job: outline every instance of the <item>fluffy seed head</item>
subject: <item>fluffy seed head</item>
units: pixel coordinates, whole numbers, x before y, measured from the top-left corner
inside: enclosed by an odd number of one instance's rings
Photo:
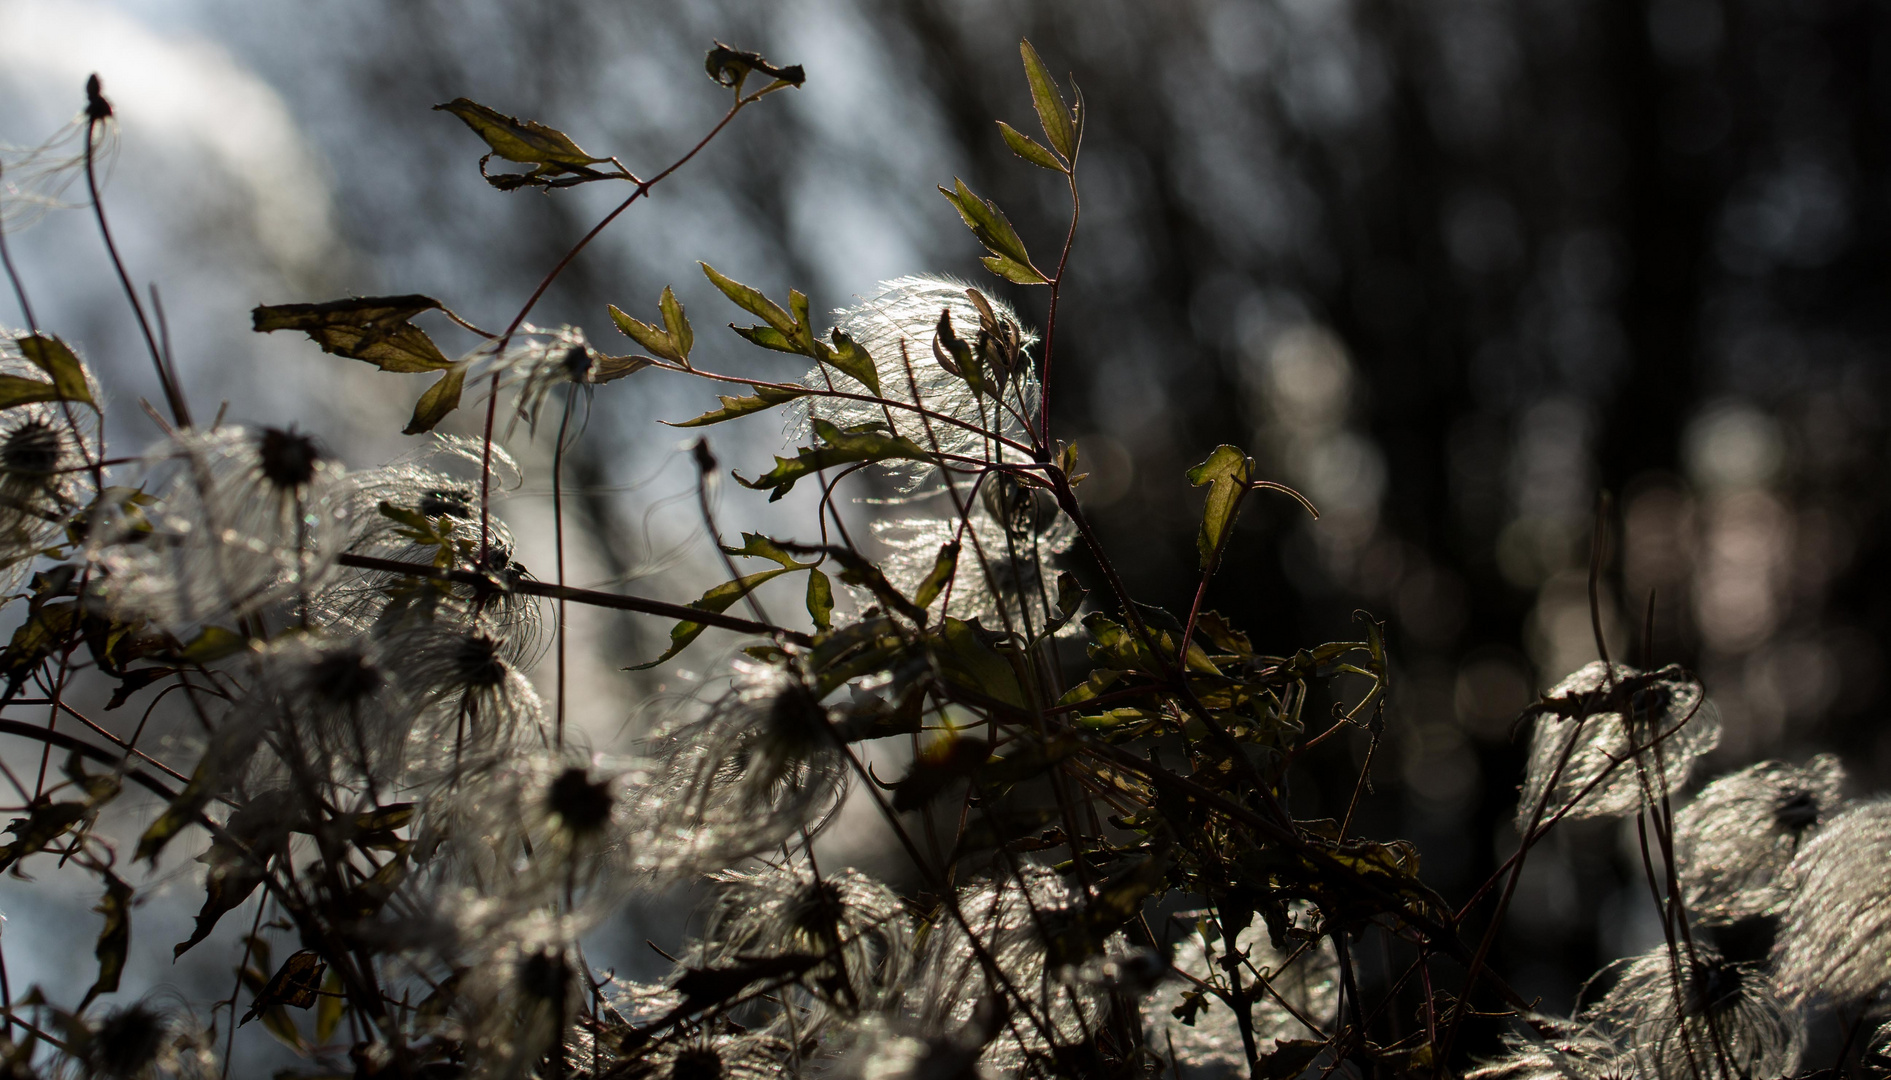
[[[1839,1005],[1870,998],[1891,983],[1891,837],[1891,800],[1880,799],[1862,803],[1834,817],[1794,858],[1786,874],[1792,892],[1782,919],[1775,954],[1777,980],[1789,1001],[1799,1005],[1820,997]]]
[[[1517,817],[1518,832],[1527,831],[1541,803],[1545,821],[1567,808],[1569,818],[1616,816],[1634,811],[1646,795],[1656,796],[1684,785],[1696,759],[1719,745],[1719,721],[1704,701],[1701,685],[1675,665],[1650,673],[1595,661],[1567,677],[1532,707],[1536,720]]]
[[[1677,862],[1689,916],[1713,925],[1774,913],[1787,897],[1785,872],[1794,855],[1817,833],[1821,823],[1838,809],[1844,773],[1835,756],[1819,755],[1803,766],[1765,761],[1719,779],[1706,787],[1675,816]]]

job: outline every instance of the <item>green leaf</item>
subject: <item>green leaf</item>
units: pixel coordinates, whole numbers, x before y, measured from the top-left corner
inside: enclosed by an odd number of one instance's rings
[[[834,600],[831,579],[819,569],[810,569],[806,594],[806,607],[816,628],[824,632],[831,629]]]
[[[186,644],[179,654],[181,659],[194,664],[208,664],[235,654],[247,648],[248,639],[235,631],[212,625],[205,627]]]
[[[927,608],[943,591],[954,575],[961,545],[956,541],[942,544],[934,566],[918,587],[912,601],[920,608]]]
[[[798,448],[796,457],[791,459],[776,456],[773,470],[752,481],[734,473],[737,483],[754,490],[771,490],[770,501],[777,501],[789,491],[798,480],[833,465],[867,461],[910,460],[927,463],[936,462],[935,457],[909,439],[876,431],[843,431],[831,423],[816,417],[811,422],[818,441],[815,447]]]
[[[861,384],[874,396],[879,396],[881,392],[877,368],[874,358],[848,334],[836,326],[829,331],[833,345],[831,350],[822,350],[822,360]]]
[[[744,310],[759,318],[790,341],[805,340],[797,338],[801,329],[787,311],[766,298],[760,291],[726,277],[705,263],[699,263],[709,279],[726,296]],[[791,351],[805,352],[805,345],[799,345]]]
[[[798,388],[785,389],[755,384],[756,396],[718,396],[723,407],[688,420],[679,422],[662,422],[669,426],[686,428],[712,425],[742,416],[762,411],[807,395],[810,391]]]
[[[326,1044],[337,1029],[347,1009],[347,1004],[338,970],[330,969],[324,981],[317,1006],[316,1039],[317,1044]]]
[[[413,295],[353,298],[320,303],[257,306],[252,312],[254,331],[266,333],[284,329],[304,331],[326,352],[372,363],[389,372],[412,373],[444,369],[452,363],[423,331],[408,321],[421,312],[443,308],[443,304],[429,296]]]
[[[1031,163],[1050,170],[1068,173],[1069,169],[1055,154],[1003,121],[998,121],[1003,139],[1015,155]]]
[[[648,351],[661,358],[676,363],[687,365],[687,353],[679,344],[670,331],[643,322],[629,315],[614,305],[608,305],[609,314],[620,331]],[[664,296],[673,298],[667,286]],[[680,319],[681,307],[677,305]]]
[[[1077,147],[1077,134],[1070,109],[1044,63],[1028,40],[1021,40],[1020,51],[1035,108],[1048,143],[1068,160],[1074,158]]]
[[[1001,255],[994,255],[981,258],[981,263],[996,276],[1018,284],[1029,285],[1050,284],[1050,279],[1033,266],[1021,263]]]
[[[714,613],[721,613],[765,582],[793,571],[795,567],[785,566],[748,575],[714,587],[688,606],[696,609]],[[703,624],[685,620],[678,623],[672,628],[670,645],[662,655],[652,661],[632,667],[626,670],[644,670],[658,666],[678,654],[696,639],[707,627]]]
[[[51,802],[43,795],[27,807],[27,818],[14,818],[7,830],[15,839],[0,850],[0,872],[10,868],[19,860],[40,851],[85,819],[89,811],[88,803],[76,801]]]
[[[731,556],[765,558],[776,562],[785,568],[794,569],[810,569],[816,564],[811,562],[804,563],[797,560],[777,542],[763,535],[756,533],[743,533],[744,544],[741,548],[725,547],[724,551]]]
[[[282,849],[291,831],[293,795],[285,788],[263,793],[230,815],[221,833],[217,833],[209,849],[197,859],[206,864],[205,899],[189,939],[174,946],[174,959],[208,937],[223,915],[240,906],[264,880],[264,864]]]
[[[0,375],[0,409],[28,404],[59,401],[59,391],[55,385],[20,376]]]
[[[913,761],[906,776],[896,783],[891,806],[897,811],[904,812],[922,809],[946,791],[954,782],[971,778],[991,756],[991,746],[985,739],[974,736],[963,736],[949,730],[945,735],[932,741]]]
[[[787,336],[769,326],[762,325],[743,327],[731,324],[730,328],[754,345],[775,351],[799,355],[804,355],[804,350],[799,347]]]
[[[669,337],[680,357],[680,362],[687,364],[688,357],[693,347],[693,331],[687,319],[684,307],[677,299],[671,287],[667,284],[659,300],[659,305]]]
[[[1062,572],[1057,579],[1057,590],[1056,611],[1043,632],[1047,636],[1061,630],[1078,612],[1089,593],[1070,572]]]
[[[1028,266],[1031,261],[1021,240],[1005,215],[992,203],[977,196],[960,180],[955,178],[954,189],[948,190],[941,185],[939,189],[955,207],[964,222],[988,249],[1015,262]]]
[[[117,991],[127,958],[131,928],[129,914],[133,889],[109,870],[100,870],[106,882],[106,892],[94,911],[106,916],[95,950],[95,956],[100,964],[98,978],[83,998],[87,1005],[100,994]]]
[[[44,602],[43,597],[34,597],[26,621],[15,630],[10,642],[0,656],[0,672],[7,676],[10,688],[18,686],[39,665],[73,639],[80,626],[80,613],[75,601]]]
[[[1005,636],[985,629],[977,620],[965,621],[946,617],[932,649],[935,661],[947,682],[1020,708],[1026,708],[1026,697],[1015,668],[995,644]]]
[[[735,49],[717,40],[707,55],[705,67],[709,76],[720,85],[734,89],[739,94],[743,84],[751,71],[758,71],[773,78],[777,84],[798,87],[805,81],[805,73],[801,65],[775,66],[755,52]]]
[[[29,335],[16,340],[22,356],[51,376],[58,399],[97,406],[86,380],[83,364],[63,341],[55,337],[44,335]]]
[[[458,117],[490,146],[495,155],[515,163],[540,165],[542,171],[562,172],[609,160],[586,154],[567,134],[535,121],[517,119],[462,97],[434,107],[435,111],[446,111]]]
[[[818,357],[820,352],[813,349],[814,338],[811,324],[808,298],[804,293],[791,288],[789,296],[789,309],[794,320],[794,332],[791,338]]]
[[[442,420],[459,406],[466,369],[460,366],[455,366],[448,369],[417,401],[413,415],[403,432],[410,435],[430,431]]]
[[[260,744],[261,730],[254,724],[236,718],[218,729],[183,789],[140,837],[133,858],[154,863],[164,847],[185,827],[197,821],[210,800],[223,793],[230,782],[245,769]]]
[[[1217,561],[1221,547],[1238,511],[1239,504],[1248,489],[1252,471],[1252,462],[1241,450],[1223,443],[1204,461],[1186,474],[1192,486],[1210,486],[1197,542],[1202,568],[1209,571]]]
[[[602,384],[617,380],[652,365],[647,358],[634,356],[602,356],[596,360],[586,380],[593,384]]]

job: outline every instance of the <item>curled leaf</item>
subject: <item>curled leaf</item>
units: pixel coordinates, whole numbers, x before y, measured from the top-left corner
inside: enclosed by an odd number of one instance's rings
[[[421,294],[354,298],[318,303],[257,306],[252,312],[253,330],[265,333],[286,329],[303,331],[326,352],[372,363],[384,370],[405,374],[444,369],[452,364],[426,334],[408,320],[425,311],[444,308],[439,301]]]
[[[129,885],[110,871],[101,869],[100,873],[106,882],[106,891],[95,911],[106,917],[94,952],[99,964],[99,975],[85,996],[84,1003],[88,1004],[100,994],[117,991],[128,954],[130,934],[130,909],[133,890]]]
[[[709,76],[720,85],[733,89],[739,94],[749,74],[758,71],[774,79],[776,84],[798,87],[805,82],[805,72],[801,65],[775,66],[756,52],[736,49],[716,40],[706,58],[705,67]]]
[[[513,162],[538,166],[528,174],[486,174],[482,163],[482,173],[492,185],[502,190],[512,190],[526,186],[552,187],[605,178],[616,174],[598,172],[588,166],[611,160],[587,154],[565,133],[535,121],[518,119],[462,97],[433,108],[454,114],[486,142],[494,155]],[[546,179],[562,175],[568,178],[562,181]]]
[[[1211,570],[1218,559],[1221,547],[1234,521],[1240,502],[1248,489],[1252,470],[1252,461],[1238,448],[1225,444],[1220,446],[1203,462],[1190,470],[1187,475],[1191,484],[1198,487],[1206,485],[1210,488],[1198,534],[1197,544],[1203,570]]]

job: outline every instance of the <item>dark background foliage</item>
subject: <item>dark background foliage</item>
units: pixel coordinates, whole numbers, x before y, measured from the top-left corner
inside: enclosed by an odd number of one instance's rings
[[[1891,553],[1882,516],[1891,13],[1864,0],[1197,0],[1018,4],[960,0],[788,5],[559,3],[529,5],[408,4],[290,13],[205,2],[165,16],[221,42],[274,84],[329,165],[346,250],[326,271],[328,290],[430,292],[475,313],[509,307],[602,209],[592,192],[497,195],[476,179],[467,133],[428,106],[462,95],[547,121],[636,166],[673,157],[714,119],[698,58],[712,36],[808,65],[808,89],[712,149],[694,172],[578,262],[534,319],[583,321],[604,338],[603,303],[647,302],[673,280],[704,328],[726,318],[688,261],[702,257],[777,294],[796,284],[829,308],[895,274],[941,270],[975,277],[977,251],[931,188],[956,174],[1003,206],[1036,252],[1062,239],[1062,193],[1007,153],[991,121],[1029,116],[1014,41],[1028,35],[1055,71],[1073,72],[1089,108],[1083,220],[1060,321],[1054,419],[1095,470],[1085,489],[1133,592],[1148,602],[1184,608],[1193,589],[1195,498],[1181,474],[1220,441],[1244,446],[1323,509],[1316,525],[1285,500],[1247,517],[1210,602],[1277,651],[1349,635],[1358,609],[1389,622],[1398,676],[1362,819],[1367,834],[1418,840],[1434,886],[1462,900],[1516,843],[1509,823],[1522,761],[1515,710],[1595,652],[1586,586],[1599,493],[1604,492],[1603,618],[1614,655],[1699,670],[1729,731],[1712,768],[1837,749],[1863,792],[1883,785],[1883,644],[1891,622]],[[1608,829],[1568,834],[1532,859],[1494,960],[1521,990],[1562,1008],[1594,969],[1658,936],[1631,851]],[[647,421],[690,414],[695,390],[652,385],[600,398],[573,469],[599,564],[619,579],[649,569],[661,544],[638,522],[656,496],[612,490],[667,460]],[[1341,814],[1368,742],[1333,746],[1295,797],[1306,816]],[[605,654],[648,651],[653,633],[625,624]],[[1042,296],[1009,290],[1039,326]],[[700,581],[651,582],[687,600]]]

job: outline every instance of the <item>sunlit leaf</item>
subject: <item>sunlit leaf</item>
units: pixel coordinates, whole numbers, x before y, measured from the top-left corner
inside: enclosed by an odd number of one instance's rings
[[[0,375],[0,409],[29,404],[60,400],[58,388],[52,384],[20,376]]]
[[[666,286],[659,300],[659,307],[669,336],[681,358],[685,364],[693,347],[693,331],[687,319],[684,307],[677,299],[671,287]]]
[[[1053,634],[1069,623],[1081,608],[1089,592],[1071,573],[1061,572],[1057,579],[1056,611],[1044,630],[1045,635]]]
[[[402,433],[411,435],[430,431],[459,406],[466,372],[466,367],[456,365],[446,370],[441,377],[418,399],[412,417]]]
[[[878,396],[881,392],[876,362],[869,352],[844,331],[837,327],[830,330],[830,338],[833,344],[831,350],[823,349],[821,359],[866,387],[869,393]]]
[[[811,562],[800,562],[777,542],[761,534],[755,533],[743,533],[744,544],[740,547],[724,547],[725,552],[731,556],[763,558],[776,562],[784,567],[792,569],[808,569],[815,565]]]
[[[1035,109],[1038,115],[1045,135],[1050,145],[1068,160],[1075,156],[1077,143],[1076,131],[1068,105],[1041,58],[1028,40],[1020,40],[1020,50]]]
[[[327,1043],[336,1031],[348,1008],[339,972],[331,968],[323,982],[317,1007],[316,1026],[316,1042]]]
[[[1008,658],[993,644],[1004,636],[986,630],[977,620],[965,621],[947,616],[943,622],[933,647],[933,656],[947,682],[1018,708],[1026,707],[1026,698],[1016,670]]]
[[[1061,172],[1068,172],[1067,167],[1049,150],[1003,121],[998,121],[1003,139],[1015,155],[1031,163],[1050,170]]]
[[[212,625],[205,627],[186,644],[179,654],[182,659],[192,664],[209,664],[235,654],[247,648],[249,643],[245,636],[229,629]]]
[[[424,311],[441,309],[444,305],[429,296],[413,295],[353,298],[313,304],[263,305],[252,310],[253,328],[258,332],[297,330],[307,333],[326,352],[372,363],[389,372],[412,373],[444,369],[452,363],[423,331],[408,321]]]
[[[57,399],[96,406],[85,377],[83,365],[64,342],[56,337],[41,334],[24,336],[16,340],[23,357],[51,376]]]
[[[981,263],[993,274],[1006,280],[1019,284],[1029,285],[1048,284],[1050,279],[1034,267],[1002,255],[993,255],[980,258]]]
[[[719,423],[742,416],[765,410],[807,395],[809,391],[800,388],[786,389],[761,385],[755,385],[756,394],[752,396],[719,396],[723,408],[708,412],[687,421],[664,423],[674,427],[700,427]]]
[[[892,803],[894,809],[903,812],[921,809],[940,795],[955,782],[970,778],[990,758],[991,746],[985,739],[950,733],[932,741],[914,760],[906,776],[895,785]]]
[[[593,384],[602,384],[614,381],[651,366],[649,359],[637,356],[601,356],[596,359],[590,372],[587,381]]]
[[[827,575],[818,569],[810,569],[806,593],[806,606],[811,619],[818,630],[825,631],[831,629],[834,600],[831,581]]]
[[[1186,474],[1191,484],[1198,487],[1206,485],[1210,487],[1196,543],[1203,570],[1212,569],[1250,483],[1253,462],[1244,453],[1231,445],[1222,444],[1204,461]]]
[[[756,588],[770,580],[793,571],[794,567],[785,566],[748,575],[713,587],[697,600],[690,603],[689,607],[713,613],[723,612]],[[705,624],[685,620],[676,624],[671,631],[671,643],[664,653],[652,661],[632,667],[626,670],[645,670],[662,664],[685,649],[707,628]]]
[[[671,331],[636,319],[614,305],[609,305],[609,314],[619,330],[655,356],[679,364],[687,364],[687,350],[676,340]],[[674,298],[667,286],[663,296]],[[677,304],[680,319],[682,308]]]
[[[610,160],[587,154],[565,133],[535,121],[518,119],[462,97],[434,107],[435,111],[446,111],[456,116],[485,141],[497,156],[516,163],[539,165],[537,172],[560,172],[581,170],[586,166]]]
[[[992,203],[977,196],[960,180],[955,178],[954,186],[951,190],[942,186],[938,189],[952,203],[966,225],[971,229],[982,244],[995,254],[1024,266],[1031,266],[1031,261],[1021,240],[1005,215]]]
[[[845,431],[822,419],[814,418],[811,422],[817,438],[817,446],[798,449],[796,458],[775,457],[775,468],[752,481],[735,473],[735,479],[744,486],[756,490],[771,490],[770,501],[776,501],[788,493],[797,481],[824,468],[839,464],[893,460],[934,461],[934,457],[908,438],[875,431]]]
[[[10,688],[16,687],[48,658],[74,640],[80,626],[80,612],[76,601],[66,600],[42,603],[41,597],[34,597],[26,619],[15,631],[8,646],[0,654],[0,672],[5,674]]]
[[[942,545],[933,567],[917,588],[912,601],[920,608],[929,607],[951,581],[955,572],[961,545],[956,540]]]
[[[785,351],[805,352],[808,345],[807,331],[786,311],[768,299],[758,290],[726,277],[705,263],[699,263],[709,279],[726,296],[744,310],[760,319],[794,345],[794,349]]]

